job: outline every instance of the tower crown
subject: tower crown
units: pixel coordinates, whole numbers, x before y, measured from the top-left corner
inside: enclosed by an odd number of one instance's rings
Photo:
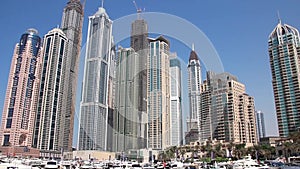
[[[96,11],[95,15],[100,15],[104,14],[104,15],[108,16],[105,9],[103,7],[99,7],[97,13]]]
[[[31,35],[38,35],[38,31],[37,30],[33,28],[30,28],[25,32]]]
[[[194,60],[199,60],[197,54],[193,49],[190,54],[189,61]]]
[[[281,21],[280,21],[276,27],[274,29],[269,36],[269,39],[281,37],[286,34],[292,34],[299,37],[299,33],[297,29],[291,26],[286,24],[282,24]]]

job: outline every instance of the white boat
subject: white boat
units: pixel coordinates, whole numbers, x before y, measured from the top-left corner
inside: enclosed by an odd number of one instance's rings
[[[267,166],[263,166],[257,163],[256,160],[253,159],[252,160],[250,155],[246,156],[243,159],[235,161],[233,164],[233,169],[269,169],[271,168]]]
[[[90,162],[86,161],[84,161],[83,165],[79,167],[82,169],[93,169],[94,167]]]
[[[58,163],[56,162],[58,161],[50,160],[52,161],[47,161],[45,166],[43,167],[46,169],[58,169],[59,167]]]

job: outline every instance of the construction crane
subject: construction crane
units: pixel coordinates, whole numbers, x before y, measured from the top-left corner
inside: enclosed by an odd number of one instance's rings
[[[86,4],[86,0],[84,0],[80,3],[82,3],[82,8],[84,14],[85,4]]]
[[[133,1],[134,4],[137,12],[137,16],[139,20],[140,18],[140,14],[142,13],[142,9],[140,7],[139,9],[135,1]]]

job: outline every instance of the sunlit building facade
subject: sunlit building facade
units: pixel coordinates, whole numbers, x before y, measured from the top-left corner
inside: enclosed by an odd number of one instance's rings
[[[19,43],[16,44],[12,60],[11,65],[7,87],[5,101],[3,110],[2,114],[2,118],[0,134],[1,145],[6,146],[27,146],[31,147],[32,143],[33,132],[34,124],[34,120],[36,113],[36,108],[38,99],[39,91],[41,67],[42,58],[41,55],[42,54],[41,39],[38,34],[37,30],[33,29],[28,29],[21,37]]]
[[[76,96],[77,90],[78,72],[80,59],[80,55],[82,39],[82,31],[84,10],[83,4],[78,0],[70,0],[67,4],[64,9],[61,24],[61,29],[65,34],[68,39],[67,59],[65,76],[66,80],[64,84],[66,89],[63,93],[67,95],[67,98],[63,101],[62,106],[62,111],[66,113],[61,119],[62,124],[60,130],[64,133],[63,140],[61,146],[65,149],[62,151],[71,151],[73,146],[74,117],[78,118],[78,115],[74,115],[79,112],[75,112]]]
[[[264,113],[262,111],[258,110],[255,114],[256,114],[256,119],[257,129],[258,141],[260,141],[260,139],[266,137],[265,124],[264,117]]]
[[[170,56],[170,71],[169,69],[170,77],[170,106],[170,144],[173,146],[178,146],[183,144],[183,135],[182,114],[182,99],[181,74],[181,65],[180,61],[177,57],[177,53],[171,53]]]
[[[155,150],[161,150],[171,145],[170,134],[171,130],[170,129],[170,84],[169,69],[170,65],[169,58],[169,41],[162,36],[157,37],[159,38],[153,39],[149,39],[150,43],[150,52],[147,64],[148,75],[147,94],[148,98],[147,99],[148,128],[148,146],[147,148]]]
[[[34,131],[33,147],[43,150],[50,150],[59,151],[62,149],[66,149],[69,147],[64,147],[62,146],[65,139],[68,139],[68,135],[64,135],[64,125],[63,121],[65,114],[63,107],[63,103],[67,98],[67,94],[64,92],[67,91],[65,83],[67,80],[66,76],[69,71],[66,71],[67,65],[67,58],[68,40],[66,36],[61,29],[55,28],[47,33],[44,37],[44,45],[43,58],[41,78],[41,84],[39,90],[39,95]]]
[[[272,80],[274,95],[276,110],[278,125],[279,132],[279,136],[283,137],[287,137],[292,132],[299,130],[300,124],[300,58],[300,46],[299,33],[297,29],[291,26],[286,24],[282,24],[281,20],[271,33],[268,39],[270,64],[272,75]]]
[[[108,121],[109,105],[109,86],[110,67],[112,56],[112,23],[104,8],[100,7],[94,15],[89,17],[89,23],[84,70],[82,93],[82,99],[80,105],[79,135],[78,144],[79,150],[97,150],[106,151],[108,144],[112,145],[112,140],[108,140],[108,129],[109,125]]]
[[[194,49],[193,48],[190,54],[188,65],[188,87],[189,107],[189,115],[187,118],[187,131],[186,136],[193,136],[193,139],[189,138],[185,139],[189,141],[188,142],[186,141],[187,145],[190,142],[196,141],[200,139],[201,140],[199,133],[200,131],[200,105],[201,101],[200,97],[201,89],[201,80],[202,82],[201,73],[201,66],[200,61]],[[194,133],[189,133],[189,132],[193,132]]]
[[[207,72],[207,81],[211,96],[210,107],[211,134],[211,139],[222,140],[227,142],[231,141],[238,144],[244,144],[247,146],[252,146],[257,143],[257,136],[254,101],[254,98],[245,93],[245,85],[239,82],[236,77],[226,72],[218,74],[211,72]]]

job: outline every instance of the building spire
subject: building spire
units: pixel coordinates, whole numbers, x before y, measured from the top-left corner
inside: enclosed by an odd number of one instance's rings
[[[192,51],[195,51],[194,43],[192,43]]]
[[[283,23],[281,21],[281,20],[279,11],[278,9],[277,14],[279,24]]]
[[[101,7],[104,8],[104,0],[101,0]]]

